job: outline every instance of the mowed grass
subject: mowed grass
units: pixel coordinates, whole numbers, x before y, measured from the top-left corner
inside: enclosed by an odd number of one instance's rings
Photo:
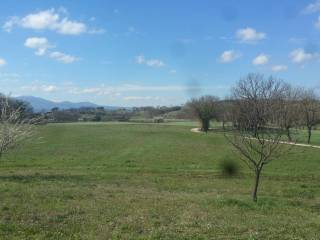
[[[174,126],[151,124],[54,124],[40,127],[37,136],[17,150],[8,154],[2,159],[0,167],[0,239],[170,239],[320,239],[320,149],[302,148],[296,147],[292,153],[266,166],[262,177],[258,203],[252,203],[250,196],[253,180],[252,174],[242,165],[238,177],[226,178],[221,175],[219,168],[221,161],[231,159],[236,161],[239,157],[226,142],[223,135],[219,133],[200,134],[190,133],[190,126]]]

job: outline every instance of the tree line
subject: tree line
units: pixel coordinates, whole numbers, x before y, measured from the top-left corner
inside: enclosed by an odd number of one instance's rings
[[[106,109],[103,107],[85,107],[70,109],[64,109],[54,108],[50,111],[42,114],[47,122],[74,122],[81,121],[86,122],[90,121],[94,122],[115,121],[123,121],[121,122],[129,121],[133,119],[157,119],[166,117],[170,113],[182,110],[182,106],[171,106],[173,107],[161,106],[156,107],[150,106],[146,107],[121,108],[113,109]]]
[[[233,127],[240,128],[245,123],[247,130],[252,130],[255,136],[258,129],[267,125],[272,128],[281,128],[286,134],[288,141],[292,141],[292,130],[299,128],[306,128],[308,133],[307,142],[311,142],[312,131],[320,122],[320,98],[313,89],[308,89],[299,87],[295,87],[281,80],[271,76],[267,77],[261,74],[250,73],[239,81],[231,90],[230,96],[222,100],[215,96],[209,95],[191,99],[186,105],[194,117],[198,119],[201,125],[201,130],[205,132],[209,131],[211,121],[214,120],[222,123],[224,130],[226,122]]]

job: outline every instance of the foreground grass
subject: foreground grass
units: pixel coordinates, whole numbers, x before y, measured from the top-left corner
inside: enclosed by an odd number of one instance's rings
[[[38,130],[40,135],[18,150],[7,155],[2,161],[0,169],[0,239],[243,239],[320,239],[320,162],[318,157],[320,150],[296,148],[293,153],[267,166],[263,174],[259,202],[255,205],[250,198],[253,177],[242,165],[240,176],[232,178],[225,178],[220,174],[219,167],[221,161],[238,158],[221,134],[195,134],[190,132],[188,126],[173,126],[149,124],[58,124],[45,126]]]

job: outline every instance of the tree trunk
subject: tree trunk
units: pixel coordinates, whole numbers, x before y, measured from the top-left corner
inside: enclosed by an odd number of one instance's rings
[[[225,121],[223,119],[222,123],[222,127],[224,131],[225,129]]]
[[[206,119],[202,119],[201,123],[202,121],[202,130],[207,133],[209,129],[210,124],[210,120]]]
[[[256,126],[254,126],[254,136],[256,139],[258,131],[258,127]]]
[[[261,169],[257,169],[256,172],[255,180],[255,184],[253,189],[252,196],[254,202],[257,202],[257,193],[259,184],[260,178]]]
[[[290,129],[288,126],[286,129],[288,140],[290,142],[292,142],[292,139]]]
[[[312,143],[311,142],[311,135],[312,127],[308,127],[308,144]]]

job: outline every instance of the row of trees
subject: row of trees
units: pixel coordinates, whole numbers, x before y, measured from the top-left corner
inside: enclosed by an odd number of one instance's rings
[[[153,107],[148,107],[121,108],[111,109],[106,109],[103,107],[85,107],[70,109],[64,109],[54,108],[49,112],[43,114],[44,118],[49,122],[66,122],[89,121],[99,122],[102,121],[129,121],[136,118],[143,119],[154,119],[154,118],[167,116],[169,114],[180,111],[182,107],[180,106],[167,107],[165,106],[157,107]]]
[[[253,128],[264,122],[272,114],[266,111],[266,107],[272,104],[281,109],[277,115],[270,119],[268,123],[284,130],[289,142],[293,141],[292,134],[292,129],[302,128],[306,128],[308,133],[307,142],[311,142],[312,131],[320,122],[320,97],[311,89],[307,89],[294,87],[287,83],[272,77],[267,78],[260,74],[250,74],[245,78],[241,79],[232,90],[231,97],[221,100],[217,97],[209,95],[193,99],[186,104],[186,106],[195,118],[196,117],[200,122],[202,131],[207,132],[210,127],[210,121],[215,120],[221,122],[224,130],[226,122],[236,127],[240,127],[244,117],[250,119]],[[271,96],[267,94],[277,94],[277,101],[274,100],[275,96]],[[255,131],[258,129],[251,129]],[[270,97],[272,100],[270,103]]]
[[[308,90],[291,86],[291,85],[273,77],[266,77],[260,74],[250,74],[239,81],[232,90],[230,98],[222,101],[213,96],[206,96],[191,100],[187,105],[201,122],[201,127],[206,133],[209,129],[210,120],[214,119],[224,122],[230,122],[232,127],[230,131],[225,131],[225,136],[228,141],[240,154],[240,159],[254,172],[255,178],[252,194],[253,201],[257,201],[257,194],[261,173],[265,165],[280,157],[284,153],[290,150],[293,144],[285,144],[284,137],[286,136],[289,142],[295,142],[291,132],[293,128],[297,128],[306,127],[308,131],[308,143],[310,143],[312,130],[316,125],[320,123],[320,102],[318,97],[313,90]]]

